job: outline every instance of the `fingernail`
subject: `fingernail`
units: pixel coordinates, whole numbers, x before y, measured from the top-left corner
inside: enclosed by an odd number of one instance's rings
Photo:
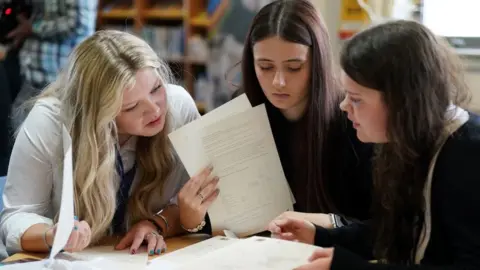
[[[163,250],[164,254],[165,253],[167,252],[167,248],[165,247]]]
[[[208,168],[211,172],[213,169],[213,164],[210,164],[208,167]]]
[[[154,255],[154,250],[150,250],[150,255]]]
[[[159,254],[161,254],[162,249],[161,251],[161,249],[157,249],[156,253]]]
[[[74,230],[78,230],[78,227],[76,226],[74,226]]]
[[[132,255],[136,253],[136,250],[134,249],[132,249],[131,252]]]
[[[218,176],[217,176],[213,179],[218,182],[220,180]]]
[[[76,216],[74,216],[74,220],[78,220],[78,217]]]

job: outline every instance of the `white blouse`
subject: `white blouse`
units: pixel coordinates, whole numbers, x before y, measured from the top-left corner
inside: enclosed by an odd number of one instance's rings
[[[33,225],[40,223],[53,224],[52,219],[59,210],[61,197],[62,183],[62,169],[59,161],[63,160],[63,151],[59,101],[54,98],[48,98],[38,101],[32,109],[19,132],[14,145],[10,161],[6,183],[3,196],[4,208],[0,215],[0,235],[9,255],[22,251],[20,239],[24,232]],[[200,117],[194,101],[188,92],[182,87],[175,85],[167,85],[166,92],[171,114],[171,128],[174,130]],[[151,207],[160,210],[169,203],[176,203],[176,195],[185,182],[189,179],[188,175],[182,163],[177,159],[172,175],[164,182],[163,195],[153,201]],[[135,165],[136,137],[132,137],[120,150],[125,170],[128,171]],[[133,185],[139,180],[137,173]]]

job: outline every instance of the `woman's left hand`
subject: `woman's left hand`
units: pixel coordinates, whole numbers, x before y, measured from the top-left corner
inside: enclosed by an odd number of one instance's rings
[[[123,250],[130,246],[130,254],[136,254],[140,246],[145,242],[147,243],[147,250],[149,255],[160,254],[166,250],[166,244],[162,235],[157,232],[156,226],[147,220],[143,220],[134,225],[130,230],[116,246],[115,248],[119,250]]]
[[[315,250],[313,254],[311,255],[309,259],[309,263],[300,267],[299,267],[294,270],[330,270],[332,262],[334,249],[332,248],[320,248],[316,250]]]

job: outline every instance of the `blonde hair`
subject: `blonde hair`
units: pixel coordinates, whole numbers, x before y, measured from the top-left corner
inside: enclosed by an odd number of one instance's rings
[[[138,70],[145,68],[155,68],[164,86],[171,78],[168,66],[160,60],[156,54],[146,42],[135,36],[121,31],[105,30],[97,32],[85,40],[74,49],[67,65],[61,72],[57,80],[53,83],[37,98],[54,97],[60,101],[62,118],[72,138],[72,144],[74,168],[74,195],[76,215],[91,226],[93,244],[108,233],[116,208],[116,191],[118,187],[116,167],[116,148],[118,140],[115,118],[121,110],[124,90],[131,88],[135,83],[135,75]],[[149,207],[152,196],[161,196],[164,182],[171,172],[174,161],[172,148],[167,138],[167,134],[170,129],[170,113],[168,109],[164,130],[151,138],[144,137],[138,138],[136,151],[137,169],[141,179],[132,192],[128,202],[127,219],[128,226],[153,214]]]

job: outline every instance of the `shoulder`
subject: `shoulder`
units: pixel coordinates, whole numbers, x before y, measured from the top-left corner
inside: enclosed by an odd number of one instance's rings
[[[454,157],[459,162],[463,162],[469,160],[474,157],[480,158],[480,116],[469,112],[469,119],[448,138],[443,147],[439,156],[439,160],[442,157],[451,160],[451,159],[447,157]]]
[[[61,140],[58,139],[61,137],[61,126],[62,126],[60,101],[55,98],[45,98],[37,101],[34,105],[18,132],[15,143],[15,149],[22,149],[28,152],[34,151],[40,155],[47,157],[57,156]]]
[[[434,185],[436,185],[436,190],[446,194],[442,196],[453,195],[457,198],[462,198],[466,200],[477,198],[476,192],[480,187],[480,182],[478,182],[478,166],[480,158],[480,116],[473,114],[469,114],[469,120],[465,123],[448,138],[440,152],[434,170]]]
[[[168,84],[166,87],[167,100],[169,105],[170,113],[172,120],[172,128],[176,129],[200,117],[200,115],[196,106],[195,102],[189,92],[184,88],[180,86],[172,84]]]
[[[26,119],[21,128],[29,130],[34,129],[40,131],[41,133],[42,129],[50,130],[54,129],[55,130],[60,129],[62,121],[61,118],[61,105],[59,100],[50,96],[49,98],[44,98],[39,100],[35,103]]]

